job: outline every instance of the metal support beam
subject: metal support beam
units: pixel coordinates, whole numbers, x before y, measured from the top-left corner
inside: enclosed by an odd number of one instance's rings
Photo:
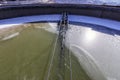
[[[59,65],[58,68],[59,66],[58,71],[58,80],[64,80],[65,74],[65,42],[66,32],[68,28],[68,17],[66,12],[65,11],[62,15],[62,19],[60,21],[58,25],[59,34],[58,38],[59,36],[59,42],[58,42],[60,46],[59,59]]]

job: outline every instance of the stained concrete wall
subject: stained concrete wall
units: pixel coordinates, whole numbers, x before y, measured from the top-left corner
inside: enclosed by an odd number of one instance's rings
[[[66,11],[70,14],[81,15],[90,16],[104,18],[116,20],[120,21],[120,7],[111,6],[107,6],[93,5],[84,5],[80,4],[82,5],[72,4],[26,4],[28,5],[10,6],[1,6],[0,9],[0,19],[10,18],[14,17],[29,16],[33,15],[48,14],[60,14],[65,11]]]

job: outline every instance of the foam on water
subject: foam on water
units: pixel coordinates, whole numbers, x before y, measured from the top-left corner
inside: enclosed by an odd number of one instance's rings
[[[17,32],[15,33],[10,35],[3,38],[2,40],[7,40],[15,37],[19,35],[19,32]]]

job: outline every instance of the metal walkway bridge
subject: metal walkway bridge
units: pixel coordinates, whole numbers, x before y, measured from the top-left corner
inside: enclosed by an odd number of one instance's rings
[[[67,66],[69,66],[70,73],[69,77],[70,75],[70,80],[72,80],[72,71],[70,57],[69,52],[66,52],[65,42],[66,40],[66,33],[68,29],[68,23],[69,25],[68,16],[67,12],[63,12],[62,14],[62,18],[61,19],[58,23],[58,28],[57,26],[58,34],[58,35],[55,42],[53,53],[50,64],[47,77],[46,80],[52,80],[48,78],[50,78],[50,76],[53,63],[54,59],[53,61],[55,55],[57,54],[57,61],[56,59],[57,63],[57,69],[55,71],[56,75],[55,73],[56,76],[56,79],[54,80],[65,80],[65,73],[66,61],[66,59],[68,63]],[[60,47],[59,48],[58,52],[56,52],[56,47]]]

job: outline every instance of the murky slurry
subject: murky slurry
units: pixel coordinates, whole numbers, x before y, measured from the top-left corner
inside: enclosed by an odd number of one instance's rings
[[[53,49],[53,46],[55,42],[55,37],[56,39],[57,35],[52,33],[45,30],[44,29],[43,27],[50,26],[49,24],[45,23],[34,23],[30,24],[26,24],[18,27],[13,27],[5,29],[2,29],[0,35],[0,80],[46,80],[50,63],[51,58]],[[72,74],[72,80],[91,80],[88,76],[84,71],[80,65],[76,57],[71,54]],[[58,56],[59,50],[59,46],[57,46],[56,51],[54,58],[52,67],[50,72],[50,76],[49,80],[57,80],[59,75],[57,71],[59,71],[58,66],[59,61]],[[64,74],[64,80],[70,80],[70,61],[68,52],[68,49],[66,49],[65,63],[62,65],[65,65]]]

